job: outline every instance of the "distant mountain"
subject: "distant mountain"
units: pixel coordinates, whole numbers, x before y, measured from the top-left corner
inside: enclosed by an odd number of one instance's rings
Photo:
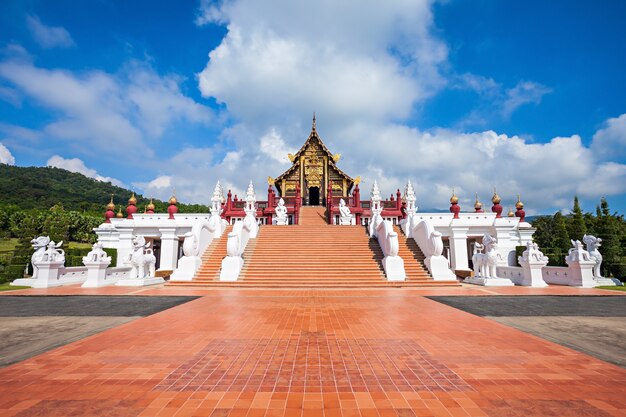
[[[54,167],[19,167],[0,164],[0,208],[25,210],[36,209],[48,209],[56,204],[60,204],[67,210],[73,210],[92,213],[103,213],[113,193],[117,208],[121,204],[124,209],[131,195],[131,191],[114,185],[87,177],[81,174]],[[186,212],[207,213],[209,207],[202,205],[178,203],[179,212]],[[142,213],[150,200],[136,193],[138,213]],[[165,212],[169,203],[154,199],[155,212]]]

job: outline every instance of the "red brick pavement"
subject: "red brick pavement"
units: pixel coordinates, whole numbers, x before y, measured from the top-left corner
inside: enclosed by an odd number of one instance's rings
[[[418,296],[422,291],[390,290],[314,291],[229,290],[203,292],[206,296],[149,317],[145,317],[0,370],[0,415],[5,416],[304,416],[400,416],[626,416],[626,370],[516,330]],[[147,292],[178,293],[167,290],[152,289]]]

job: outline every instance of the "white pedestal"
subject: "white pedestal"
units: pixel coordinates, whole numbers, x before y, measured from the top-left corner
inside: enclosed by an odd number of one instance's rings
[[[37,274],[33,283],[32,288],[46,288],[55,287],[63,284],[59,281],[59,271],[64,265],[64,261],[58,261],[56,262],[44,262],[36,264],[37,270]]]
[[[504,278],[499,278],[473,277],[465,278],[464,282],[467,283],[484,286],[514,286],[514,283],[510,279]]]
[[[220,274],[220,281],[237,281],[244,263],[243,257],[235,256],[226,256],[222,261],[221,269]]]
[[[15,286],[27,286],[32,287],[36,280],[37,279],[31,278],[18,278],[20,279],[16,279],[10,283],[10,285]]]
[[[146,277],[148,278],[124,279],[120,279],[116,282],[115,286],[127,286],[136,287],[160,284],[165,282],[163,278],[157,277]]]
[[[110,262],[102,263],[104,262],[83,262],[88,271],[87,272],[87,280],[80,286],[86,288],[96,288],[115,284],[118,278],[111,278],[107,279],[106,271],[108,266],[109,266]]]
[[[406,275],[404,267],[404,263],[403,259],[399,256],[387,256],[382,259],[383,268],[388,281],[405,281]]]
[[[619,279],[613,278],[599,277],[594,278],[598,286],[620,286],[624,285]]]
[[[351,217],[340,217],[339,220],[339,225],[355,225],[355,220],[354,216],[349,216]]]
[[[522,268],[523,278],[519,281],[515,281],[516,285],[524,286],[537,287],[547,287],[548,285],[543,278],[542,270],[547,264],[547,262],[531,262],[520,260],[520,264]]]
[[[273,224],[276,225],[288,225],[288,217],[284,218],[277,218],[273,219]]]
[[[593,269],[595,265],[595,261],[569,261],[565,260],[568,265],[569,279],[569,285],[574,286],[578,286],[584,288],[592,288],[598,285],[593,277]]]
[[[202,262],[200,256],[185,256],[178,261],[178,267],[172,274],[169,281],[191,281],[200,267]]]

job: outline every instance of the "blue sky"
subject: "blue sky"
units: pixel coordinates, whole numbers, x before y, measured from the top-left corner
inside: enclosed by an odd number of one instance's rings
[[[626,2],[560,1],[540,2],[468,1],[388,1],[383,9],[376,1],[320,1],[313,4],[285,0],[179,1],[3,1],[0,10],[0,161],[23,166],[54,165],[120,184],[165,199],[175,187],[182,201],[206,203],[217,179],[241,194],[250,178],[263,196],[266,176],[278,176],[289,164],[286,153],[296,151],[309,134],[312,111],[318,112],[318,131],[332,151],[344,154],[339,166],[353,176],[363,176],[363,190],[376,178],[387,194],[413,180],[421,208],[445,208],[453,186],[466,210],[472,206],[475,191],[486,203],[495,185],[509,207],[520,193],[530,213],[547,213],[569,208],[574,194],[580,195],[585,210],[593,210],[602,195],[607,197],[612,208],[626,213],[626,49],[623,44]]]

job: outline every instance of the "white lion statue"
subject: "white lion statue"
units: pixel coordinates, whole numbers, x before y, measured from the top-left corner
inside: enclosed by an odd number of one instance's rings
[[[476,242],[472,259],[474,267],[474,273],[476,277],[494,278],[498,277],[496,272],[498,260],[497,245],[497,240],[488,234],[485,234],[483,238],[483,244]],[[481,253],[484,248],[485,253]]]
[[[593,270],[593,275],[596,279],[602,277],[601,272],[601,264],[603,259],[601,254],[598,249],[601,245],[602,239],[591,235],[583,235],[583,242],[585,243],[587,252],[589,253],[589,259],[595,262]]]
[[[31,262],[33,267],[33,277],[37,277],[39,268],[38,268],[37,264],[43,262],[65,262],[65,256],[64,251],[60,248],[64,242],[62,241],[57,244],[53,241],[51,241],[49,236],[40,236],[30,241],[34,251],[34,252],[31,258]]]
[[[151,243],[146,243],[144,236],[138,236],[133,239],[133,252],[130,256],[131,269],[130,276],[131,279],[150,277],[155,277],[155,272],[156,259],[151,249],[149,247]]]

